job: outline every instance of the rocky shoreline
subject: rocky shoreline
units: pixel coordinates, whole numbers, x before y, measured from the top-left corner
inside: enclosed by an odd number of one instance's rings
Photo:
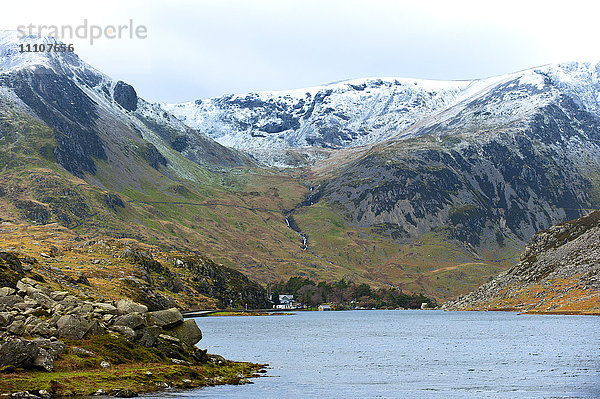
[[[230,383],[237,384],[249,383],[248,377],[256,376],[263,366],[246,363],[230,362],[217,355],[210,355],[195,346],[202,338],[202,332],[194,320],[185,320],[177,308],[149,312],[147,307],[127,299],[107,302],[80,299],[65,291],[52,291],[40,282],[26,277],[18,280],[14,287],[6,286],[0,288],[0,373],[4,374],[0,395],[6,397],[29,398],[46,398],[66,396],[111,394],[120,397],[134,397],[139,393],[172,387],[192,387]]]

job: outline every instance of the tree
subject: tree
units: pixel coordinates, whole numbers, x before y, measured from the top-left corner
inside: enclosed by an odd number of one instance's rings
[[[272,297],[271,301],[272,301],[274,306],[276,306],[280,304],[279,297],[279,292],[276,290],[275,289],[272,293]]]
[[[373,294],[370,286],[365,283],[362,283],[356,287],[355,295],[357,298],[366,297],[371,297]]]

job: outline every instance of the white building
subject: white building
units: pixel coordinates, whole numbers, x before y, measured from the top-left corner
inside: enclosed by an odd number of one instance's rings
[[[279,305],[274,306],[278,309],[295,309],[296,307],[296,303],[294,300],[293,295],[287,294],[283,295],[279,295]]]

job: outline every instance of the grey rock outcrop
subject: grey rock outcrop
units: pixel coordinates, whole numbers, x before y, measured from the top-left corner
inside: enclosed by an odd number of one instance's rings
[[[183,317],[181,313],[175,308],[165,310],[146,313],[146,319],[149,325],[155,325],[163,328],[168,329],[172,328],[182,323],[183,323]]]
[[[193,320],[184,321],[181,312],[175,308],[151,312],[147,312],[147,307],[127,299],[120,300],[115,303],[83,301],[65,291],[52,291],[37,281],[27,278],[22,278],[15,283],[15,288],[7,287],[0,288],[0,336],[6,340],[0,347],[0,366],[11,366],[15,368],[53,370],[55,358],[65,350],[65,344],[56,338],[78,340],[101,334],[116,333],[137,344],[148,347],[155,347],[168,353],[168,357],[177,357],[180,351],[192,351],[192,357],[196,352],[194,346],[202,337],[201,331]],[[81,349],[80,355],[85,356],[93,356]],[[33,337],[33,340],[25,340],[22,336]]]
[[[112,330],[117,332],[122,335],[128,339],[132,340],[136,338],[136,332],[131,328],[127,326],[123,325],[114,325],[113,327],[112,325]]]
[[[131,85],[127,84],[122,81],[118,81],[114,88],[114,92],[113,96],[116,102],[128,111],[133,111],[137,109],[137,104],[138,100],[136,91]]]
[[[141,345],[146,347],[150,347],[154,346],[157,341],[163,330],[157,326],[153,326],[142,329],[138,332],[137,343]]]
[[[0,346],[0,366],[6,366],[10,365],[19,368],[32,368],[35,360],[39,352],[39,348],[33,343],[28,341],[16,339],[17,340],[12,340],[5,343]]]
[[[7,295],[9,296],[0,297],[0,309],[8,307],[12,307],[14,304],[18,303],[23,302],[23,300],[20,296],[16,295]]]
[[[37,340],[30,341],[19,339],[11,339],[0,346],[0,366],[11,366],[24,369],[35,368],[39,368],[48,371],[52,371],[54,367],[54,361],[59,354],[64,350],[64,345],[60,343],[53,344],[49,341]]]
[[[70,339],[82,339],[87,333],[90,330],[91,324],[90,322],[82,317],[74,315],[64,315],[57,321],[58,333],[61,338]]]
[[[128,299],[121,299],[116,303],[116,307],[118,311],[118,313],[122,315],[136,312],[139,313],[144,313],[148,311],[147,306],[139,304]]]
[[[192,347],[202,339],[202,333],[200,329],[194,320],[185,320],[183,323],[178,325],[171,330],[175,335],[178,339]]]
[[[125,314],[121,316],[117,317],[113,323],[113,325],[118,326],[125,326],[134,330],[142,327],[146,325],[144,318],[140,313],[134,312],[133,313]]]
[[[14,295],[16,292],[17,291],[13,288],[7,287],[4,287],[0,288],[0,297],[6,297],[4,296]]]

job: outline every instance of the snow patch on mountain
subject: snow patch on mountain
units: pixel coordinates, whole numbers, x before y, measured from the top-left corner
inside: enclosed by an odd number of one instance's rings
[[[580,62],[571,62],[563,64],[549,66],[545,72],[555,86],[573,99],[575,103],[587,111],[595,114],[600,117],[600,63]]]

